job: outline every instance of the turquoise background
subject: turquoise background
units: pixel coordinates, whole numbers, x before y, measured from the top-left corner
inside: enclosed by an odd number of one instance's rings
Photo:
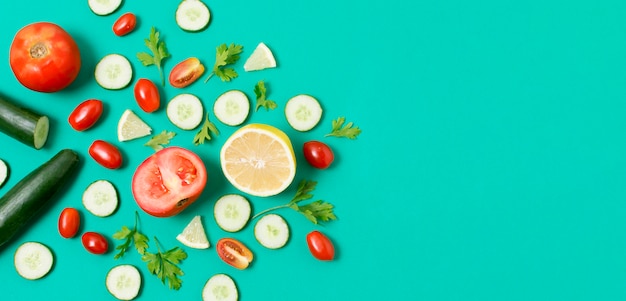
[[[104,285],[104,276],[112,266],[126,262],[139,267],[145,281],[138,300],[198,300],[205,281],[215,273],[227,273],[236,280],[242,300],[626,300],[626,135],[626,1],[396,1],[206,1],[213,14],[209,28],[200,33],[185,33],[176,26],[173,15],[179,1],[125,1],[120,11],[104,18],[91,13],[85,1],[8,1],[0,5],[0,71],[1,93],[52,117],[52,131],[46,148],[36,151],[0,134],[0,157],[9,163],[12,174],[0,193],[5,193],[25,175],[65,147],[81,153],[82,163],[77,177],[59,194],[45,214],[0,252],[0,286],[5,300],[30,300],[38,297],[53,300],[112,300]],[[219,168],[218,151],[234,128],[217,123],[221,135],[204,146],[192,146],[194,131],[180,131],[168,122],[163,109],[151,114],[142,113],[133,99],[132,88],[109,92],[96,85],[92,75],[97,60],[108,53],[122,53],[132,61],[136,78],[145,77],[158,81],[157,69],[140,65],[134,54],[147,50],[142,43],[152,25],[158,28],[172,55],[164,64],[166,72],[186,57],[196,56],[211,68],[217,44],[234,42],[245,46],[242,60],[235,65],[241,76],[228,84],[215,79],[180,90],[167,86],[161,90],[164,102],[181,92],[196,93],[208,109],[218,95],[230,89],[242,89],[254,102],[253,85],[260,80],[266,80],[270,98],[278,102],[279,110],[253,112],[248,122],[270,123],[284,130],[292,139],[299,163],[296,178],[318,180],[315,197],[333,203],[340,220],[318,227],[289,209],[278,212],[286,218],[293,234],[286,248],[268,251],[254,240],[251,225],[235,235],[220,231],[212,217],[212,205],[219,196],[236,191],[224,178]],[[185,248],[189,256],[181,266],[186,273],[180,291],[169,290],[148,272],[137,254],[131,252],[121,260],[113,260],[114,251],[100,257],[86,252],[78,239],[62,239],[55,228],[59,212],[70,205],[83,210],[83,231],[98,231],[109,237],[123,225],[132,225],[137,207],[130,192],[130,179],[137,165],[152,153],[143,139],[121,143],[116,140],[116,123],[127,107],[138,113],[157,133],[165,129],[178,133],[171,144],[189,148],[201,155],[209,172],[209,183],[200,200],[178,216],[163,220],[140,212],[142,232],[157,237],[166,248],[181,246],[174,238],[194,215],[202,215],[211,243],[229,235],[246,243],[257,256],[250,269],[239,271],[221,262],[212,246],[208,251]],[[13,36],[21,26],[37,21],[57,22],[75,37],[82,52],[83,66],[78,81],[62,92],[47,95],[25,89],[15,79],[8,65],[8,50]],[[16,275],[11,255],[20,243],[33,240],[50,245],[57,259],[53,271],[44,279],[29,282]],[[324,108],[323,120],[314,130],[301,134],[289,128],[281,111],[287,99],[302,92],[318,97]],[[96,218],[82,208],[80,196],[87,185],[97,179],[110,179],[120,191],[120,208],[111,218]],[[95,128],[80,133],[72,130],[65,120],[75,105],[90,97],[105,101],[105,114]],[[96,164],[87,154],[88,145],[97,138],[111,141],[122,150],[126,162],[120,170],[109,171]],[[305,141],[319,138],[334,148],[337,158],[329,170],[313,170],[304,160],[299,149]],[[333,240],[338,252],[335,262],[319,262],[309,255],[304,236],[312,230],[321,230]],[[273,50],[280,67],[246,74],[242,67],[247,56],[261,40]],[[357,140],[325,138],[333,118],[344,116],[364,130]],[[110,29],[117,17],[128,10],[139,15],[138,29],[127,37],[115,37]],[[271,198],[250,197],[255,211],[287,202],[295,191],[295,184],[282,194]]]

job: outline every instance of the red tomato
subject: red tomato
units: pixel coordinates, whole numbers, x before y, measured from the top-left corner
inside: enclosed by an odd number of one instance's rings
[[[105,167],[111,169],[115,169],[119,168],[122,164],[122,157],[121,153],[118,148],[111,144],[105,141],[101,140],[97,140],[93,142],[88,151],[90,155],[96,162]]]
[[[94,232],[85,232],[82,236],[81,240],[83,245],[88,252],[95,254],[105,254],[108,250],[108,242],[106,238],[102,235],[98,233]]]
[[[253,254],[244,244],[237,240],[232,238],[221,238],[217,243],[216,249],[220,258],[225,262],[230,265],[238,269],[244,269],[248,267],[250,263],[253,259]]]
[[[115,35],[119,36],[123,36],[133,31],[135,28],[137,21],[136,17],[134,14],[130,13],[126,13],[122,15],[114,22],[114,23],[112,28]]]
[[[327,236],[318,231],[312,231],[306,236],[308,246],[311,253],[316,259],[328,261],[334,259],[335,251],[333,244]]]
[[[80,221],[81,221],[79,212],[74,208],[65,208],[61,213],[59,217],[58,225],[58,229],[61,236],[65,238],[70,238],[75,236],[78,232],[80,225]]]
[[[332,151],[329,146],[322,142],[316,141],[311,141],[304,143],[303,148],[304,157],[310,165],[316,168],[323,169],[328,168],[334,159],[334,155]]]
[[[134,89],[134,96],[138,104],[142,110],[148,113],[154,112],[159,108],[160,104],[160,96],[159,91],[156,85],[149,79],[141,78],[136,82]]]
[[[207,182],[207,174],[205,166],[201,159],[194,153],[186,149],[178,147],[167,147],[150,156],[136,169],[131,182],[133,196],[139,207],[149,214],[159,217],[166,217],[176,215],[196,200],[201,194]]]
[[[204,73],[205,69],[204,65],[200,62],[198,58],[194,57],[191,57],[179,63],[175,66],[172,69],[169,76],[169,81],[172,86],[178,88],[182,88],[187,86],[191,84],[197,80]]]
[[[72,83],[78,75],[81,65],[80,51],[75,41],[66,31],[56,24],[45,22],[37,22],[25,26],[16,33],[10,48],[10,66],[15,76],[20,83],[29,89],[41,92],[55,92],[63,89]]]
[[[72,128],[78,131],[83,131],[89,128],[95,124],[98,120],[102,114],[103,110],[103,105],[102,101],[95,99],[90,99],[85,101],[80,104],[73,110],[69,116],[68,121]]]

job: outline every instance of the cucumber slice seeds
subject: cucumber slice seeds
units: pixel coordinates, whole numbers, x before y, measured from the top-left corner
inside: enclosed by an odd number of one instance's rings
[[[219,227],[228,232],[236,232],[241,230],[247,223],[250,217],[251,211],[250,202],[242,196],[237,194],[227,194],[218,199],[214,206],[214,217]]]

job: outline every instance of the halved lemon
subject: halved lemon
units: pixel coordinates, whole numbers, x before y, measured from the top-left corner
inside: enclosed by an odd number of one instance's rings
[[[183,230],[180,234],[177,235],[176,239],[184,245],[191,248],[200,249],[205,249],[209,248],[210,244],[203,225],[200,216],[195,216]]]
[[[274,68],[277,66],[276,61],[271,51],[267,46],[267,45],[261,42],[257,46],[253,52],[244,64],[244,71],[254,71],[261,70],[269,68]]]
[[[118,140],[121,142],[131,140],[150,135],[152,131],[151,127],[149,126],[142,120],[133,112],[129,109],[126,109],[122,115],[118,123]]]
[[[234,132],[227,140],[221,150],[220,157],[222,170],[225,176],[231,184],[241,191],[250,195],[264,197],[278,194],[286,189],[293,181],[296,171],[296,160],[292,145],[288,136],[281,130],[272,126],[263,124],[249,124]]]

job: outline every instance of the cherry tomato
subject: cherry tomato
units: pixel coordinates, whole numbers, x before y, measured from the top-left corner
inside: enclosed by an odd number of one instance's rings
[[[178,147],[167,147],[150,156],[138,166],[133,176],[131,185],[134,198],[141,209],[154,216],[163,217],[176,215],[196,200],[201,194],[207,182],[207,172],[203,162],[194,152]]]
[[[103,166],[110,169],[115,169],[119,168],[122,164],[122,157],[121,153],[118,148],[108,142],[101,140],[95,140],[89,148],[89,153],[92,158],[98,163]]]
[[[322,142],[318,141],[311,141],[304,143],[303,148],[304,157],[310,165],[316,168],[323,169],[328,168],[334,159],[334,155],[332,151],[329,146]]]
[[[205,69],[204,65],[200,62],[198,58],[194,57],[191,57],[184,60],[173,67],[170,73],[169,78],[169,82],[173,87],[180,88],[186,87],[196,81],[204,73]]]
[[[232,238],[221,238],[217,243],[216,249],[220,258],[225,262],[230,265],[238,269],[246,269],[249,265],[253,258],[253,254],[244,244],[237,240]]]
[[[74,208],[65,208],[61,213],[59,217],[58,225],[58,229],[61,236],[65,238],[70,238],[75,236],[78,232],[80,225],[81,218],[79,212]]]
[[[159,91],[156,85],[149,79],[141,78],[136,82],[134,89],[134,96],[138,104],[142,110],[148,113],[154,112],[159,108],[160,104],[160,96]]]
[[[15,76],[20,83],[31,90],[42,92],[55,92],[63,89],[72,83],[78,75],[81,65],[80,51],[74,39],[62,28],[54,23],[44,22],[37,22],[25,26],[17,32],[10,47],[10,66]]]
[[[95,124],[98,120],[102,114],[103,110],[103,105],[102,101],[95,99],[90,99],[85,101],[80,104],[73,110],[69,116],[68,121],[71,127],[77,131],[82,131],[86,130]]]
[[[105,254],[108,250],[108,241],[104,236],[99,233],[93,232],[85,232],[82,236],[81,240],[83,245],[85,249],[91,253],[96,254]]]
[[[115,35],[119,36],[123,36],[131,32],[135,29],[137,21],[136,17],[134,14],[130,13],[126,13],[122,15],[114,22],[114,23],[112,28]]]
[[[335,251],[333,244],[330,239],[319,231],[312,231],[306,236],[308,246],[311,253],[314,257],[320,260],[328,261],[334,259]]]

